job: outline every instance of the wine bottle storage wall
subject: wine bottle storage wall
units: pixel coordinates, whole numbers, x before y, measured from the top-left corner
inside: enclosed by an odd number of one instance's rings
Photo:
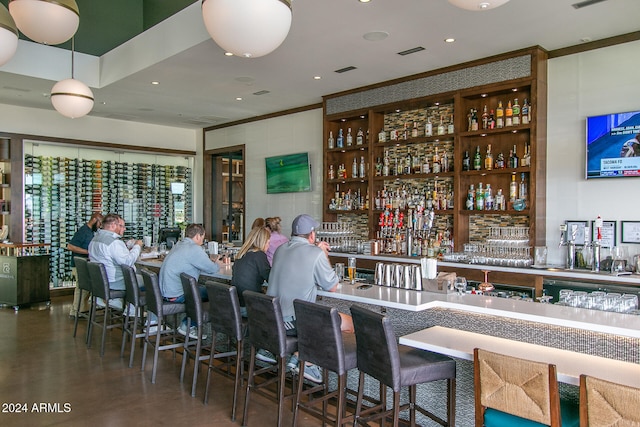
[[[192,171],[189,167],[111,161],[89,160],[25,155],[25,242],[51,243],[51,287],[59,287],[70,274],[71,252],[65,249],[68,242],[76,231],[88,220],[93,212],[117,213],[123,217],[127,224],[123,239],[133,238],[140,239],[145,235],[152,236],[162,227],[175,226],[174,207],[176,202],[184,202],[185,218],[192,218]],[[185,182],[184,194],[171,194],[171,182]]]

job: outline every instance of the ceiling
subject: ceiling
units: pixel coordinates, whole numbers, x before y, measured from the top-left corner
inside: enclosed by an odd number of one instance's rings
[[[373,0],[366,4],[353,0],[293,0],[293,22],[288,37],[276,51],[261,58],[247,59],[227,56],[209,37],[202,22],[199,1],[183,0],[166,7],[166,0],[77,0],[82,17],[76,43],[78,51],[92,54],[76,53],[75,77],[91,86],[96,100],[91,116],[197,129],[320,103],[322,96],[536,45],[550,51],[640,30],[640,0],[588,1],[591,5],[577,9],[571,6],[579,0],[512,0],[503,6],[489,11],[475,12],[459,9],[444,0]],[[67,50],[21,40],[16,56],[0,69],[0,103],[53,110],[48,96],[54,82],[70,77],[70,56]],[[387,38],[377,41],[364,40],[363,35],[375,31],[389,33]],[[116,18],[127,16],[131,4],[136,7],[134,23]],[[108,4],[112,13],[98,13],[94,2]],[[425,49],[403,57],[397,53],[420,46]],[[357,69],[344,73],[334,72],[349,65]],[[454,43],[443,42],[448,37],[456,38]]]

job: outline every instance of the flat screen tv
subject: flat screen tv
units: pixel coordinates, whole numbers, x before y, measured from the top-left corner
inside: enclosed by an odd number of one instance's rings
[[[640,177],[640,111],[631,112],[619,113],[590,117],[586,119],[587,153],[586,178]]]
[[[267,194],[298,192],[307,192],[311,191],[311,172],[308,153],[299,153],[265,158],[267,190]]]

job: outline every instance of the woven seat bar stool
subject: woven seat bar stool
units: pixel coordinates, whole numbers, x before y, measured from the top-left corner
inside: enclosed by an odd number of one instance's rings
[[[579,414],[577,405],[560,400],[555,365],[513,357],[476,348],[474,354],[475,427],[507,427],[511,426],[526,427],[548,426],[577,427],[579,423]]]
[[[78,304],[75,308],[76,313],[74,323],[73,337],[75,338],[80,317],[88,319],[85,337],[85,341],[88,346],[89,344],[89,329],[91,321],[92,310],[91,306],[88,313],[81,313],[80,310],[81,303],[84,297],[82,293],[86,292],[91,295],[92,290],[91,279],[87,268],[88,258],[76,256],[74,259],[76,270],[78,283],[78,287],[80,290],[80,297],[78,300]],[[91,299],[92,303],[93,299]]]
[[[106,270],[103,264],[94,262],[88,262],[87,266],[92,286],[92,306],[91,321],[89,327],[89,335],[88,339],[90,347],[93,327],[97,326],[102,328],[100,356],[103,357],[107,330],[123,326],[121,312],[117,313],[112,312],[115,310],[110,306],[110,300],[124,298],[125,294],[125,290],[113,290],[109,288],[109,283]],[[100,322],[96,315],[97,298],[103,299],[105,306],[103,311],[102,322]]]
[[[389,319],[378,313],[354,305],[351,308],[357,344],[357,366],[360,372],[359,377],[358,399],[356,406],[356,423],[368,423],[368,421],[379,419],[383,422],[391,414],[394,427],[399,426],[399,412],[409,408],[410,426],[416,426],[416,411],[442,425],[449,427],[455,427],[455,398],[456,364],[452,358],[443,355],[398,344]],[[447,380],[447,420],[442,419],[418,405],[416,401],[416,385],[439,380]],[[379,380],[381,389],[381,404],[362,410],[365,374]],[[409,404],[400,405],[400,391],[402,387],[409,387]],[[393,404],[390,410],[386,410],[386,386],[393,390]]]
[[[151,332],[152,325],[148,321],[145,330],[145,334],[141,370],[144,370],[148,345],[153,346],[154,350],[151,379],[151,383],[155,384],[156,378],[159,351],[168,350],[173,350],[174,356],[176,348],[184,347],[184,341],[178,342],[177,338],[178,334],[167,325],[166,320],[167,316],[172,316],[174,320],[174,328],[178,327],[178,314],[185,314],[185,305],[180,303],[167,302],[163,301],[156,273],[150,271],[142,268],[141,272],[145,288],[145,293],[147,305],[147,313],[151,312],[156,315],[158,320],[155,332]],[[172,339],[167,343],[162,343],[168,338]]]
[[[618,384],[583,374],[580,378],[580,427],[626,426],[630,427],[640,426],[640,388]]]
[[[293,427],[297,425],[299,411],[302,410],[325,422],[337,426],[347,423],[353,424],[353,417],[346,418],[345,414],[347,387],[347,372],[357,367],[357,359],[355,334],[341,332],[341,318],[336,308],[296,299],[294,303],[298,336],[298,356],[300,363],[300,369],[293,423]],[[312,387],[304,388],[303,383],[305,362],[309,362],[323,368],[323,383]],[[338,375],[337,388],[330,392],[328,388],[328,370]],[[329,402],[335,400],[335,414],[329,414],[327,408]],[[320,410],[317,405],[322,405]]]
[[[286,357],[294,353],[297,349],[297,337],[287,336],[279,302],[279,298],[251,291],[244,291],[243,296],[247,308],[250,348],[250,359],[244,406],[242,426],[246,426],[248,421],[248,411],[251,393],[256,392],[276,402],[278,406],[277,426],[281,427],[285,400],[295,399],[295,375],[292,376],[292,394],[285,395]],[[276,364],[262,368],[256,370],[256,353],[258,349],[264,349],[276,356]],[[275,395],[266,392],[266,388],[275,382],[277,386]],[[270,378],[259,383],[255,382],[256,378],[267,374],[273,374]]]
[[[127,265],[121,265],[125,284],[124,311],[124,321],[120,358],[124,357],[127,336],[131,341],[129,363],[129,369],[133,366],[134,353],[136,340],[140,339],[142,344],[145,336],[144,317],[144,310],[146,303],[146,297],[140,290],[136,273],[134,269]],[[132,316],[128,307],[134,307],[134,312]]]
[[[243,384],[243,356],[244,340],[247,330],[247,321],[241,317],[239,298],[236,287],[215,281],[207,281],[206,286],[209,298],[209,317],[213,334],[207,374],[204,403],[208,402],[211,372],[225,366],[227,367],[235,361],[233,399],[232,403],[231,420],[235,422],[238,396]],[[236,343],[235,351],[232,351],[230,345],[227,346],[228,352],[216,352],[217,334],[222,334]],[[214,365],[215,360],[224,358],[229,361],[219,366]]]

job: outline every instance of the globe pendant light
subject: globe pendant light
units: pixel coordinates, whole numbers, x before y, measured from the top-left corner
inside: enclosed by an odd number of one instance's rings
[[[65,42],[71,38],[76,33],[79,23],[79,10],[75,0],[10,0],[9,5],[9,10],[19,30],[33,41],[49,45],[57,45]]]
[[[452,4],[460,8],[469,10],[474,11],[482,11],[491,9],[496,8],[508,2],[510,0],[447,0]]]
[[[61,114],[72,119],[82,117],[89,113],[93,107],[94,103],[94,99],[93,94],[90,88],[79,80],[74,79],[74,44],[72,39],[72,78],[63,80],[56,83],[51,90],[51,101],[54,108]]]
[[[16,52],[18,43],[18,31],[13,19],[4,5],[0,4],[0,67],[10,60]]]
[[[292,19],[291,0],[202,0],[202,11],[205,27],[212,38],[222,49],[235,55],[247,58],[256,58],[270,53],[280,46],[287,36],[290,28]]]

